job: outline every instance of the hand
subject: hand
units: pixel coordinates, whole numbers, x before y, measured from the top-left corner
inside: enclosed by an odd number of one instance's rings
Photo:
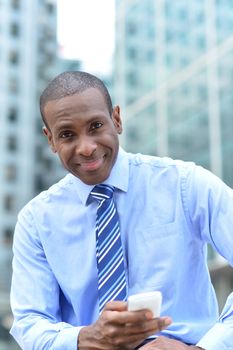
[[[113,301],[106,304],[98,320],[92,325],[84,327],[80,330],[78,341],[78,350],[132,350],[137,346],[145,339],[149,336],[154,334],[166,328],[173,321],[168,317],[164,317],[153,319],[153,316],[150,310],[130,311],[132,312],[127,311],[127,302]]]
[[[196,350],[200,349],[199,347],[195,346],[190,346],[186,344],[179,341],[162,336],[159,336],[159,337],[145,345],[139,348],[139,350],[192,350],[196,349]]]

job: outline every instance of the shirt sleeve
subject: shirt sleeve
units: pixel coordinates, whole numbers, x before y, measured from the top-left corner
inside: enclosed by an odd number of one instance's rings
[[[184,204],[188,213],[188,219],[193,227],[196,234],[200,239],[211,244],[216,251],[228,261],[231,266],[233,266],[233,190],[223,183],[220,179],[210,172],[200,167],[194,167],[187,177],[186,190],[187,197],[184,196]],[[207,332],[197,345],[207,350],[233,350],[233,293],[231,293],[228,298],[221,314],[215,325]]]
[[[45,253],[38,238],[32,216],[28,210],[23,210],[19,216],[15,231],[13,247],[13,271],[11,291],[11,305],[14,317],[14,322],[10,332],[22,348],[22,349],[77,350],[77,339],[81,327],[74,327],[67,323],[62,322],[59,305],[59,286],[54,275],[51,270],[46,258]]]

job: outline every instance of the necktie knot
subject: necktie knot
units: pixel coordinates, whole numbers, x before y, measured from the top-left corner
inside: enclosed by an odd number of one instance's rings
[[[99,201],[101,201],[112,198],[114,190],[114,187],[107,185],[103,184],[99,184],[94,187],[90,193],[91,196]]]

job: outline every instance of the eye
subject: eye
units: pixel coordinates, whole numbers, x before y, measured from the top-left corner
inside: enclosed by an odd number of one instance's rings
[[[103,124],[104,123],[99,122],[95,122],[90,125],[90,129],[91,131],[97,129],[101,128]]]
[[[69,138],[73,136],[73,133],[70,131],[64,131],[59,134],[59,138],[64,138],[62,139],[66,138]]]

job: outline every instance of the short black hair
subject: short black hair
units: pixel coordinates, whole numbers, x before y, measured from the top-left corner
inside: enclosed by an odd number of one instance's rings
[[[43,122],[48,126],[44,115],[44,108],[47,103],[52,100],[56,100],[79,93],[83,92],[89,88],[95,88],[99,90],[103,95],[106,102],[107,107],[111,116],[113,108],[111,98],[107,88],[102,80],[91,74],[86,72],[78,71],[67,71],[62,73],[57,76],[50,82],[42,93],[40,97],[40,110]]]

